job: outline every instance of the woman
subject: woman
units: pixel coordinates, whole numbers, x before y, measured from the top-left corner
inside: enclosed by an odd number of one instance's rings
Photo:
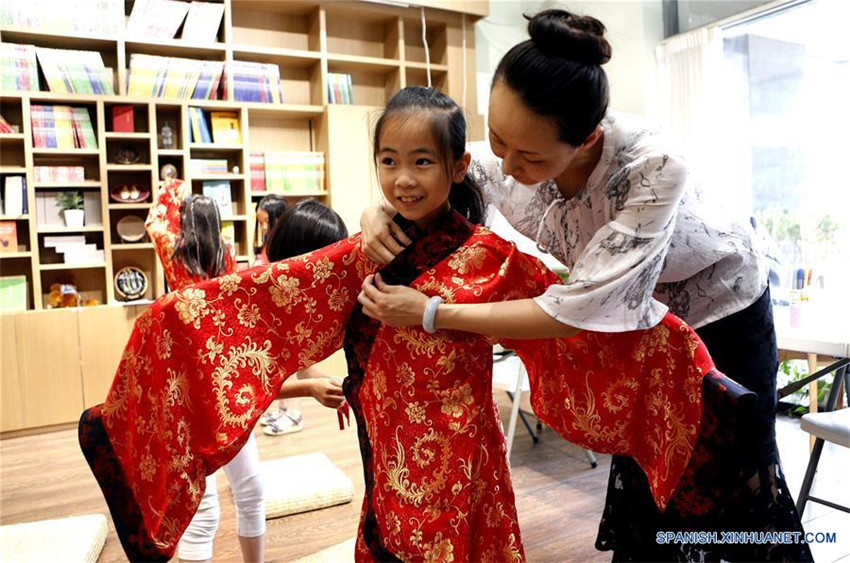
[[[745,227],[707,216],[700,208],[683,160],[667,152],[658,132],[608,111],[608,82],[602,66],[612,56],[603,24],[596,19],[550,9],[531,17],[528,28],[531,39],[514,46],[499,63],[490,91],[489,138],[492,153],[476,146],[470,170],[485,190],[485,196],[519,231],[571,268],[569,283],[551,287],[539,297],[499,303],[441,305],[436,309],[435,328],[469,331],[495,337],[540,338],[572,336],[582,330],[620,332],[653,327],[668,309],[697,329],[720,371],[758,394],[756,414],[736,438],[743,440],[736,473],[721,478],[730,495],[715,499],[695,525],[716,530],[803,531],[780,468],[774,430],[777,353],[765,263]],[[614,551],[614,559],[674,559],[713,558],[811,560],[806,545],[658,545],[655,533],[685,525],[679,515],[659,512],[651,503],[645,476],[630,458],[613,458],[607,500],[596,548]],[[421,323],[428,298],[412,289],[378,283],[365,285],[360,298],[366,314],[394,327]],[[364,253],[381,264],[388,262],[409,240],[389,219],[389,210],[376,206],[366,211],[362,219]]]

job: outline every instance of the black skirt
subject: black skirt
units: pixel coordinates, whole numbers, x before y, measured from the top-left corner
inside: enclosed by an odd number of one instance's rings
[[[631,458],[618,456],[612,458],[606,502],[595,546],[602,551],[613,550],[613,561],[813,561],[810,550],[802,541],[803,528],[793,500],[781,471],[775,436],[777,349],[769,289],[756,302],[744,310],[712,323],[696,331],[705,343],[719,371],[746,388],[733,393],[711,384],[708,377],[704,385],[704,407],[700,434],[688,471],[664,512],[658,510],[651,496],[645,474]],[[676,535],[677,532],[701,532],[705,534]],[[782,535],[772,532],[797,532]]]

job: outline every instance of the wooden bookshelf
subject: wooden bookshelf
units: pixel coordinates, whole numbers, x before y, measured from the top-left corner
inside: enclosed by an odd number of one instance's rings
[[[242,261],[253,261],[254,208],[265,192],[251,192],[250,153],[276,151],[317,151],[325,154],[326,188],[316,193],[282,193],[292,201],[314,197],[336,208],[352,232],[359,231],[359,211],[380,197],[371,160],[370,129],[382,106],[399,87],[427,82],[429,71],[432,84],[446,92],[467,109],[473,139],[483,138],[475,100],[474,22],[487,13],[487,1],[422,0],[405,7],[363,2],[220,0],[226,9],[217,41],[210,44],[82,32],[72,34],[0,25],[0,41],[44,47],[98,51],[112,74],[115,95],[69,94],[45,92],[0,92],[0,111],[20,132],[0,136],[0,178],[19,174],[25,176],[29,214],[1,219],[17,221],[19,252],[3,254],[3,274],[27,276],[30,308],[43,309],[48,286],[63,276],[76,278],[80,291],[101,296],[104,304],[117,302],[112,277],[120,267],[135,263],[150,274],[152,289],[145,298],[156,299],[165,289],[162,272],[150,240],[122,241],[115,224],[128,214],[145,219],[163,165],[170,164],[199,192],[205,180],[229,180],[233,196],[236,251]],[[234,61],[269,63],[279,66],[283,93],[283,104],[234,101],[234,81],[228,80],[221,100],[181,100],[129,96],[127,77],[131,55],[140,54],[222,61],[228,76]],[[46,149],[33,147],[30,109],[33,104],[87,107],[96,133],[98,149]],[[47,193],[71,190],[97,195],[85,227],[72,229],[44,222],[37,207]],[[233,111],[239,116],[242,144],[205,144],[191,141],[189,107],[210,111]],[[106,251],[103,264],[58,264],[43,245],[46,235],[77,233]],[[34,165],[77,165],[85,168],[84,182],[34,182]],[[328,73],[351,74],[354,105],[328,104]],[[191,174],[190,161],[197,158],[228,159],[228,174]],[[112,109],[119,105],[133,106],[135,131],[121,132],[112,130]],[[110,198],[111,188],[135,185],[151,193],[143,202],[119,203]],[[135,150],[141,158],[132,164],[118,164],[114,152],[127,148]],[[174,145],[164,149],[161,144],[161,128],[167,121],[173,130]],[[420,6],[424,6],[430,60],[427,64],[422,36]],[[133,0],[125,3],[125,17],[132,11]]]

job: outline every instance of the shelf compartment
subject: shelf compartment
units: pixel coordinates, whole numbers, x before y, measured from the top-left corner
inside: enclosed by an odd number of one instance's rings
[[[99,182],[101,177],[99,160],[100,152],[97,150],[91,151],[87,150],[83,153],[65,152],[50,152],[52,149],[45,149],[41,152],[36,153],[34,148],[34,166],[82,166],[84,169],[84,177],[87,181]]]
[[[157,104],[155,111],[156,115],[155,132],[157,136],[157,146],[160,154],[182,151],[183,143],[182,124],[187,122],[188,117],[184,118],[184,114],[183,107],[179,105],[175,106],[162,104]],[[162,131],[167,122],[171,130],[172,138],[172,147],[163,147],[163,138]],[[194,100],[193,104],[201,100]]]
[[[117,223],[126,216],[133,216],[137,217],[143,221],[147,218],[149,206],[145,208],[127,207],[117,209],[110,207],[110,212],[109,221],[110,225],[111,239],[115,244],[110,245],[114,248],[117,245],[134,245],[134,247],[142,243],[149,243],[150,241],[146,232],[142,239],[138,241],[124,241],[117,231]]]
[[[348,67],[345,63],[328,61],[329,72],[351,74],[352,92],[352,98],[355,105],[376,106],[380,107],[384,106],[392,95],[401,88],[399,67],[388,68],[384,67]]]
[[[275,52],[263,53],[256,51],[240,51],[234,53],[234,60],[277,65],[279,70],[281,82],[282,99],[284,104],[305,105],[318,105],[322,103],[322,86],[321,61],[318,57],[304,58],[292,55],[290,51],[280,50]]]
[[[26,172],[25,163],[25,141],[21,139],[14,139],[6,140],[0,135],[0,171],[6,168],[20,167]]]
[[[230,200],[232,204],[232,215],[228,217],[221,216],[222,221],[243,222],[247,221],[248,219],[244,194],[244,182],[238,181],[228,181]],[[192,185],[192,190],[193,194],[204,194],[204,183],[212,181],[210,180],[199,180],[193,178]]]
[[[73,281],[82,299],[95,299],[101,304],[105,303],[106,297],[106,285],[105,264],[97,266],[77,268],[77,266],[61,264],[55,268],[45,269],[40,269],[41,285],[43,294],[41,298],[43,307],[48,308],[48,297],[51,284]]]
[[[10,259],[2,259],[2,276],[24,276],[26,279],[27,290],[26,301],[26,310],[33,310],[33,272],[31,259],[23,256],[18,258],[14,258],[9,255],[0,254],[0,258],[6,256]],[[4,310],[3,312],[13,312]]]
[[[157,263],[158,258],[151,243],[129,244],[113,245],[112,263],[113,278],[109,280],[114,289],[114,274],[128,266],[133,266],[145,272],[148,282],[146,290],[140,300],[128,301],[126,303],[133,303],[143,300],[152,300],[157,297],[155,290],[157,283],[156,277]],[[115,290],[115,298],[119,300],[119,294]],[[123,301],[116,301],[123,304]]]
[[[104,117],[105,121],[105,137],[108,139],[149,139],[150,130],[149,119],[149,104],[137,104],[121,102],[106,102],[104,105],[105,113]],[[132,115],[132,120],[133,132],[115,132],[115,114],[116,108],[120,108],[116,111],[123,113],[122,110],[130,108]]]
[[[4,118],[10,126],[18,128],[18,132],[9,134],[0,134],[0,140],[6,138],[10,139],[15,138],[25,139],[24,134],[24,121],[22,109],[22,103],[21,98],[0,95],[0,107],[2,107],[2,114]]]
[[[397,17],[380,13],[364,12],[338,8],[330,4],[327,8],[326,26],[327,30],[327,51],[334,56],[341,54],[397,60],[400,58],[399,45],[399,26]]]
[[[430,62],[443,65],[447,63],[447,25],[443,22],[426,21],[426,33]],[[425,46],[422,39],[421,18],[410,19],[406,18],[404,22],[404,34],[405,56],[406,61],[411,61],[425,63],[426,59]]]
[[[256,45],[262,48],[276,48],[318,52],[320,48],[320,39],[319,8],[314,4],[291,2],[248,2],[240,1],[231,7],[232,33],[231,42],[235,45]]]
[[[21,257],[29,255],[32,249],[30,247],[30,237],[28,216],[17,216],[13,217],[7,216],[1,216],[0,220],[14,224],[16,232],[16,243],[15,247],[7,247],[0,253],[0,257],[4,258]]]
[[[250,114],[250,134],[249,138],[250,148],[249,152],[267,152],[268,147],[285,147],[289,150],[296,151],[312,151],[316,125],[313,120],[301,119],[292,119],[286,114]]]
[[[428,86],[427,74],[427,70],[407,68],[405,72],[405,77],[406,81],[405,86]],[[432,68],[431,77],[432,87],[442,92],[446,92],[448,85],[448,73],[444,71],[437,71]]]
[[[114,138],[106,139],[106,146],[107,170],[123,170],[140,169],[144,167],[150,168],[151,164],[151,138],[148,136],[141,138]],[[120,164],[121,154],[124,151],[128,151],[127,157],[133,156],[134,152],[138,162]]]

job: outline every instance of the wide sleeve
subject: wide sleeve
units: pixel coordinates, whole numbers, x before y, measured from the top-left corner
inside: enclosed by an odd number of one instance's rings
[[[137,319],[105,403],[83,412],[79,429],[81,447],[105,495],[125,551],[131,560],[168,560],[203,495],[205,478],[239,452],[261,414],[275,398],[285,377],[325,358],[341,346],[347,321],[364,278],[376,269],[360,252],[359,235],[304,256],[215,278],[163,295]]]
[[[533,340],[504,339],[503,346],[516,351],[526,367],[530,382],[532,407],[539,418],[569,441],[594,451],[633,457],[645,472],[656,504],[663,510],[679,483],[691,458],[699,434],[702,409],[702,378],[714,365],[705,347],[690,327],[670,313],[651,329],[617,333],[585,331],[574,337]],[[527,298],[558,285],[559,280],[538,260],[514,249],[507,253],[488,295],[488,301]]]
[[[182,204],[185,198],[191,196],[191,186],[179,179],[169,179],[162,183],[156,190],[153,203],[149,211],[145,224],[146,231],[165,270],[168,283],[175,284],[174,271],[172,259],[180,232],[180,217]]]
[[[674,230],[677,211],[686,186],[687,173],[684,163],[675,157],[657,153],[639,158],[613,175],[605,187],[605,203],[610,220],[597,230],[578,256],[571,269],[568,284],[551,287],[536,299],[537,304],[552,317],[568,325],[587,330],[610,332],[618,332],[649,328],[659,323],[667,311],[667,307],[652,297]],[[580,221],[567,224],[567,230],[589,231]],[[565,238],[579,235],[569,232],[564,234]]]

